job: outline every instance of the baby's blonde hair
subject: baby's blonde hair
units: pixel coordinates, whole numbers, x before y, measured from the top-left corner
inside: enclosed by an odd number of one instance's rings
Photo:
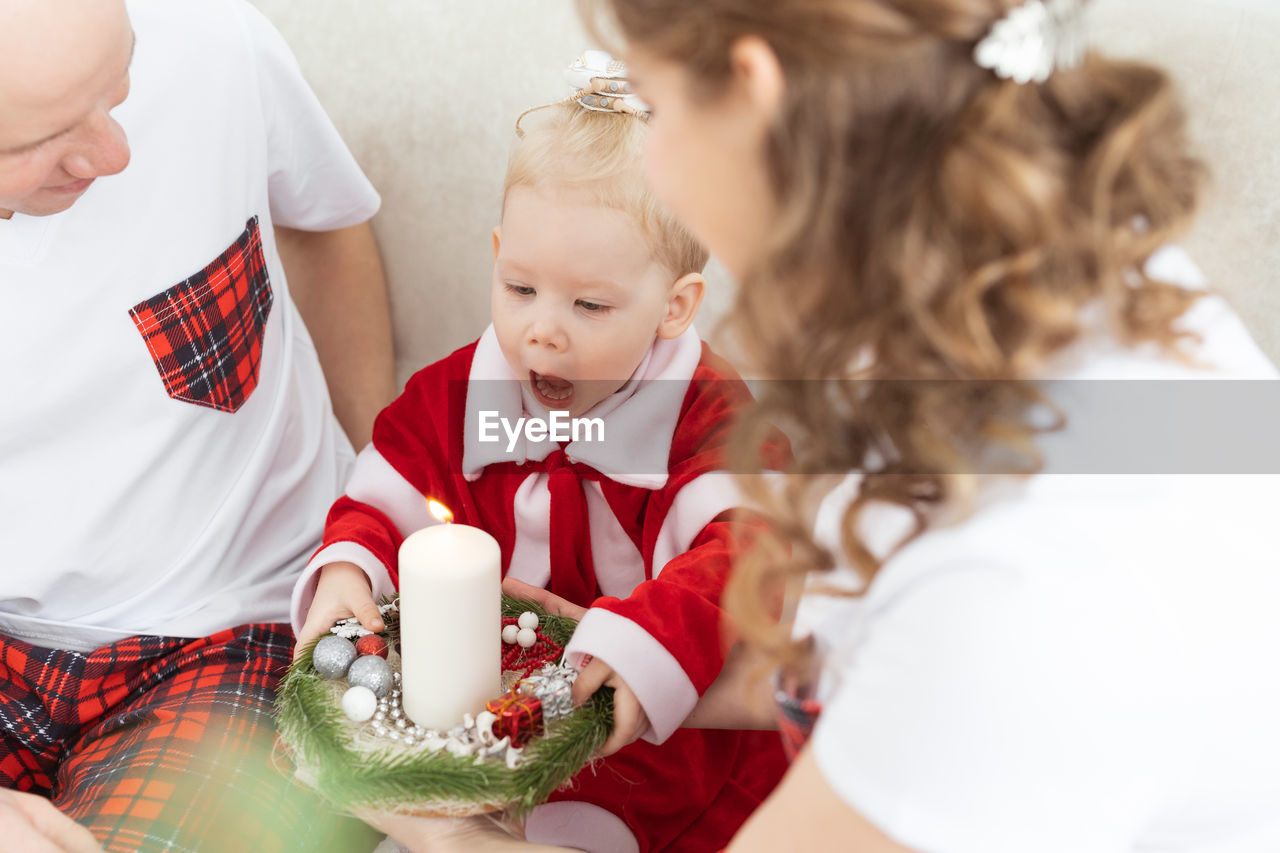
[[[708,251],[664,209],[648,187],[643,170],[644,143],[647,126],[643,120],[633,115],[589,110],[574,103],[564,103],[537,110],[521,123],[523,133],[512,151],[505,180],[503,207],[512,188],[524,186],[532,189],[569,188],[585,191],[600,205],[622,211],[634,218],[650,243],[655,259],[678,277],[693,272],[701,272],[708,261]]]

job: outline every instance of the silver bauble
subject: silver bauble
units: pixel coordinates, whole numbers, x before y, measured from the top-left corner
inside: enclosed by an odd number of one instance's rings
[[[377,655],[366,655],[358,658],[351,664],[347,674],[349,684],[368,687],[374,694],[380,698],[387,694],[391,687],[392,681],[392,671],[387,661]],[[391,715],[395,716],[394,710]]]
[[[313,650],[312,664],[318,674],[327,679],[340,679],[347,673],[348,669],[356,658],[356,651],[353,643],[346,639],[335,635],[328,635],[319,640]]]

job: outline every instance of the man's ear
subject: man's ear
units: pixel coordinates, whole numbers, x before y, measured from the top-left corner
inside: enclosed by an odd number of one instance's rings
[[[778,114],[785,91],[785,77],[779,59],[769,43],[758,36],[742,36],[730,48],[730,70],[737,87],[757,114],[771,122]]]
[[[492,232],[492,240],[494,261],[496,261],[500,248],[501,225],[497,225]]]
[[[666,312],[659,325],[657,333],[661,339],[675,339],[686,331],[693,322],[705,293],[706,282],[703,274],[694,272],[686,274],[673,283],[669,293]]]

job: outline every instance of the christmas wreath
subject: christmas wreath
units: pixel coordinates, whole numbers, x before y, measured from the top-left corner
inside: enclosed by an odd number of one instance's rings
[[[502,596],[505,650],[502,675],[508,691],[491,701],[486,711],[470,715],[449,733],[425,731],[407,719],[399,705],[399,621],[395,601],[382,605],[386,631],[371,635],[349,619],[303,649],[281,684],[277,702],[279,735],[295,763],[297,776],[337,808],[349,811],[371,810],[429,816],[462,816],[506,809],[520,815],[543,802],[587,764],[612,731],[613,691],[604,689],[575,710],[568,695],[573,672],[555,661],[577,625],[573,619],[548,613],[535,603]]]

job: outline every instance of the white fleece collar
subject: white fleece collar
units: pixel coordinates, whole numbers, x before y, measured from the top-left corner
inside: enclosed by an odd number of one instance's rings
[[[602,420],[604,441],[572,441],[563,447],[569,461],[585,463],[610,479],[626,485],[655,489],[666,485],[670,450],[684,397],[701,356],[701,341],[693,327],[674,340],[657,340],[626,385],[581,416]],[[476,480],[487,465],[505,461],[540,461],[560,446],[549,438],[531,442],[522,432],[509,452],[507,435],[503,434],[500,441],[480,442],[479,411],[493,411],[513,425],[522,417],[548,418],[549,412],[527,393],[502,354],[491,324],[477,343],[469,376],[465,415],[462,472],[468,481]]]

